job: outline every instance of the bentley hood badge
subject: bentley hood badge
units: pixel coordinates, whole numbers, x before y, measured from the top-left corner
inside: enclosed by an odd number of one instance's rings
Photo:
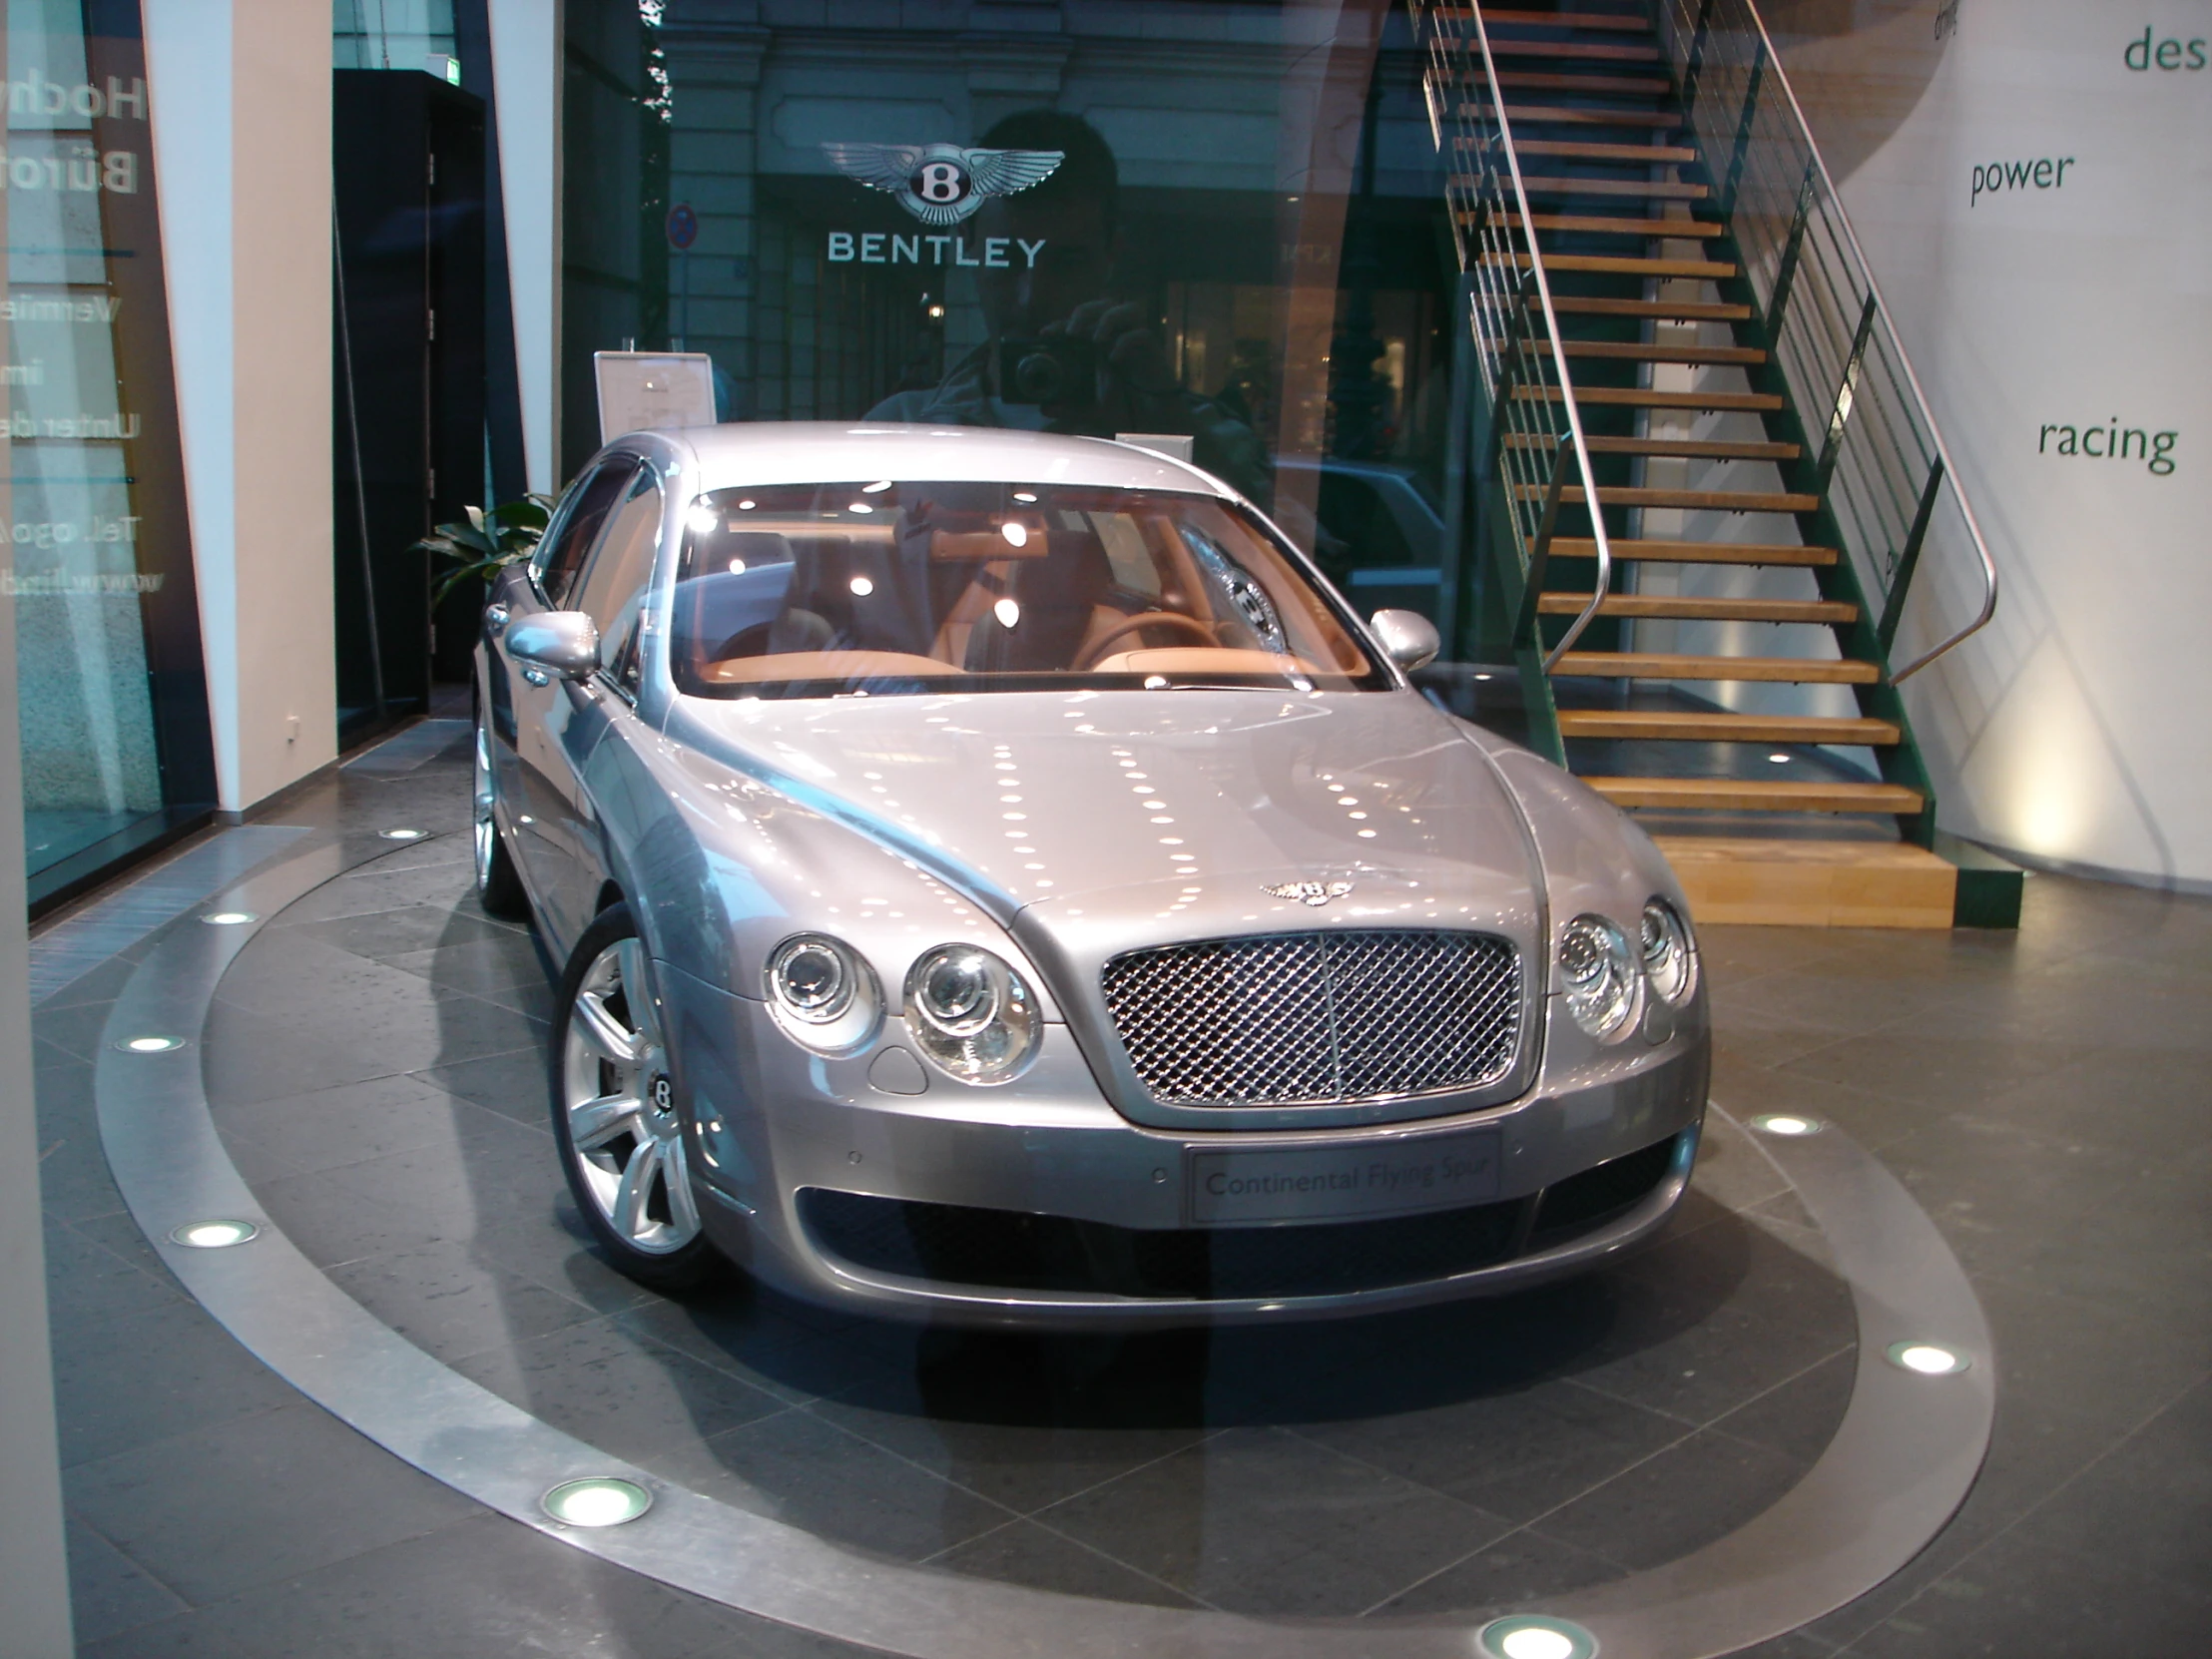
[[[1348,881],[1332,881],[1302,880],[1263,886],[1262,891],[1279,898],[1297,900],[1311,907],[1319,907],[1353,890],[1353,883]]]

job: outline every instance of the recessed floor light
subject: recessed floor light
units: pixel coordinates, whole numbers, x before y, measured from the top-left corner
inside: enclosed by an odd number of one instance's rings
[[[1787,764],[1794,758],[1790,755],[1785,753],[1771,753],[1767,758],[1771,763],[1780,764]]]
[[[255,912],[239,910],[227,910],[208,913],[201,918],[206,923],[216,925],[236,925],[249,923],[259,919]]]
[[[1819,1120],[1797,1114],[1764,1114],[1751,1118],[1751,1127],[1772,1135],[1795,1138],[1818,1134],[1824,1126]]]
[[[380,838],[402,841],[409,841],[426,837],[429,831],[412,828],[393,828],[378,831]]]
[[[1594,1635],[1570,1621],[1525,1613],[1497,1619],[1483,1626],[1476,1637],[1481,1652],[1495,1659],[1593,1659],[1599,1648]]]
[[[187,1047],[186,1040],[177,1036],[147,1034],[119,1040],[114,1046],[120,1050],[131,1053],[148,1054],[172,1052]]]
[[[170,1235],[172,1241],[182,1246],[199,1249],[218,1249],[245,1243],[258,1236],[259,1228],[253,1223],[241,1220],[208,1220],[185,1224],[173,1230]]]
[[[616,1477],[592,1477],[564,1482],[550,1489],[541,1500],[542,1507],[553,1518],[566,1524],[581,1527],[602,1527],[625,1523],[644,1514],[651,1507],[652,1493],[638,1483]]]
[[[1892,1345],[1886,1352],[1886,1357],[1900,1368],[1923,1376],[1936,1377],[1954,1375],[1968,1369],[1971,1363],[1967,1357],[1942,1345],[1922,1341],[1908,1341]]]

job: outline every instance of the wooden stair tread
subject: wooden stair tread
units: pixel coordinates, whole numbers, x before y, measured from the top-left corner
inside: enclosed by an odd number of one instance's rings
[[[1792,544],[1764,544],[1688,541],[1667,539],[1611,537],[1610,549],[1615,560],[1817,567],[1837,564],[1839,551],[1829,547]],[[1556,537],[1550,554],[1554,558],[1595,557],[1595,542],[1589,538]]]
[[[1845,601],[1691,597],[1635,594],[1607,594],[1600,605],[1599,614],[1640,618],[1848,625],[1858,619],[1858,607]],[[1587,593],[1545,592],[1538,597],[1539,612],[1552,615],[1579,615],[1592,597]]]
[[[1677,201],[1703,201],[1709,196],[1709,188],[1702,184],[1673,181],[1590,179],[1555,176],[1529,176],[1524,174],[1522,183],[1531,196],[1585,196]]]
[[[1500,69],[1496,78],[1501,88],[1534,91],[1575,92],[1628,99],[1669,97],[1674,90],[1668,80],[1627,76],[1558,74],[1533,71]]]
[[[1651,25],[1645,18],[1632,14],[1563,9],[1554,11],[1499,10],[1482,6],[1480,16],[1485,25],[1532,26],[1650,34]],[[1470,15],[1467,8],[1438,8],[1445,15],[1462,20]]]
[[[1755,365],[1766,362],[1768,353],[1762,349],[1732,346],[1670,345],[1629,341],[1569,339],[1565,341],[1567,355],[1571,357],[1715,365]],[[1532,342],[1539,354],[1551,351],[1550,339],[1537,339]]]
[[[1780,411],[1785,400],[1778,394],[1663,391],[1637,387],[1576,387],[1577,404],[1764,412]],[[1513,389],[1516,398],[1560,400],[1559,388],[1548,384],[1541,386],[1518,385]]]
[[[1828,744],[1885,747],[1898,745],[1903,735],[1896,723],[1868,718],[1751,715],[1727,712],[1636,710],[1559,710],[1556,717],[1562,738],[1781,744]]]
[[[1633,257],[1567,255],[1544,251],[1542,258],[1547,271],[1659,277],[1689,277],[1719,279],[1735,276],[1738,268],[1730,263]],[[1515,251],[1509,254],[1484,253],[1481,263],[1486,266],[1511,265],[1525,268],[1532,259],[1527,252]],[[1465,211],[1460,215],[1461,223],[1471,224],[1475,216]]]
[[[1716,320],[1748,320],[1751,314],[1750,306],[1701,300],[1635,299],[1594,296],[1553,295],[1553,309],[1561,314],[1615,315],[1693,321]]]
[[[1798,444],[1737,440],[1712,440],[1589,435],[1584,439],[1590,452],[1680,458],[1783,460],[1799,458],[1802,452]],[[1506,433],[1501,440],[1505,447],[1516,449],[1538,449],[1548,453],[1556,448],[1556,440],[1539,433]]]
[[[1656,487],[1600,485],[1598,493],[1600,505],[1609,506],[1743,512],[1805,513],[1819,510],[1819,496],[1794,493],[1695,490]],[[1514,487],[1517,498],[1538,501],[1546,495],[1545,484],[1519,484]],[[1585,491],[1581,485],[1566,485],[1561,496],[1567,504],[1583,504]]]
[[[1907,842],[1686,834],[1653,837],[1681,881],[1696,923],[1946,929],[1953,925],[1957,869],[1936,853]]]
[[[1573,651],[1558,659],[1554,672],[1560,675],[1628,679],[1719,681],[1806,684],[1875,684],[1881,679],[1880,666],[1872,662],[1740,656],[1717,657],[1656,653]]]
[[[1847,813],[1912,814],[1920,812],[1925,802],[1920,792],[1899,785],[1753,780],[1588,777],[1581,781],[1618,807],[1797,813]]]
[[[1685,219],[1629,218],[1548,214],[1538,213],[1532,217],[1535,230],[1563,233],[1639,237],[1649,240],[1697,240],[1721,237],[1727,233],[1721,226]],[[1519,228],[1522,222],[1517,212],[1505,215],[1507,223]]]
[[[1567,140],[1523,140],[1516,143],[1520,155],[1660,165],[1696,162],[1698,154],[1694,149],[1676,146],[1613,144]]]
[[[1637,126],[1672,132],[1684,124],[1678,114],[1662,111],[1597,109],[1567,106],[1523,105],[1507,104],[1504,108],[1506,120],[1542,125]],[[1457,112],[1462,117],[1495,118],[1497,106],[1486,103],[1460,106]]]
[[[1534,41],[1507,38],[1490,40],[1492,57],[1530,57],[1599,62],[1657,64],[1661,56],[1658,47],[1600,43]]]

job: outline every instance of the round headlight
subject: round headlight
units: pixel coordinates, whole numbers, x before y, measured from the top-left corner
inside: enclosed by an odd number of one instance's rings
[[[771,1010],[787,1033],[806,1047],[825,1053],[842,1053],[857,1047],[873,1036],[881,1005],[872,971],[847,945],[825,934],[801,934],[785,940],[771,953],[764,977]]]
[[[1695,960],[1686,922],[1666,900],[1654,896],[1643,908],[1641,922],[1641,952],[1644,972],[1656,994],[1671,1005],[1686,1002],[1695,985]]]
[[[1636,962],[1623,931],[1603,917],[1587,914],[1576,917],[1564,927],[1559,948],[1559,962],[1569,1010],[1579,1025],[1593,1036],[1604,1038],[1617,1032],[1633,1013],[1636,1001]]]
[[[1032,1059],[1042,1035],[1042,1019],[1033,993],[1013,967],[992,953],[971,945],[945,944],[922,954],[907,973],[906,1016],[917,1044],[929,1060],[957,1080],[983,1085],[1011,1080]]]

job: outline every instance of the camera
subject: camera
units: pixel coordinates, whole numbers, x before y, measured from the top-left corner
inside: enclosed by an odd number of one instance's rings
[[[1093,341],[1066,336],[1023,337],[1001,341],[998,380],[1001,396],[1010,403],[1084,406],[1097,401],[1098,354]]]

